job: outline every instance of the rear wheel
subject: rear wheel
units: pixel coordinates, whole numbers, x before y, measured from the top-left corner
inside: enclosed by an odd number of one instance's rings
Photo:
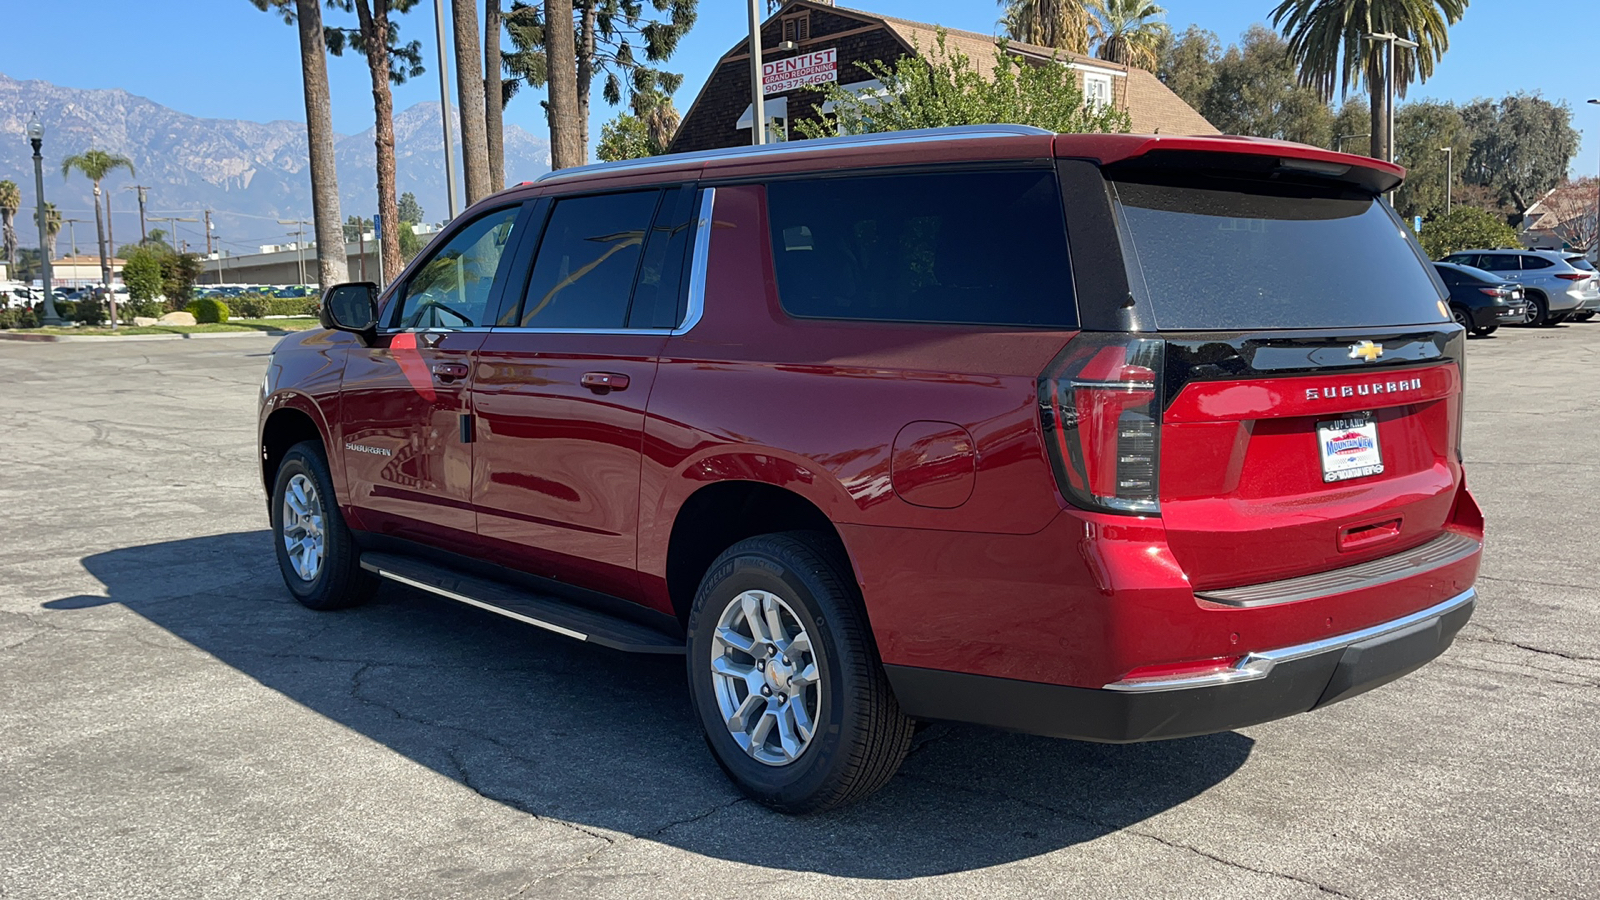
[[[688,625],[688,673],[690,693],[714,757],[731,779],[752,799],[784,812],[808,813],[854,802],[878,790],[892,778],[909,748],[914,723],[900,711],[878,659],[848,565],[821,535],[809,532],[791,532],[750,538],[729,548],[712,564],[697,594]]]
[[[1473,326],[1471,318],[1466,309],[1458,305],[1451,305],[1450,310],[1453,321],[1469,331],[1473,331]]]
[[[371,597],[377,586],[377,578],[359,567],[359,551],[338,507],[328,467],[321,445],[308,441],[295,445],[285,455],[276,474],[271,510],[273,535],[279,567],[287,587],[300,603],[312,609],[327,610],[358,605]]]
[[[1487,337],[1498,331],[1499,325],[1492,325],[1472,329],[1472,333],[1479,337]]]
[[[1590,320],[1595,316],[1596,312],[1592,310],[1587,310],[1573,314],[1570,318],[1571,321],[1580,322],[1584,322]]]
[[[1532,326],[1542,326],[1549,323],[1549,316],[1547,303],[1542,294],[1529,293],[1526,298],[1527,304],[1526,316],[1524,324]]]

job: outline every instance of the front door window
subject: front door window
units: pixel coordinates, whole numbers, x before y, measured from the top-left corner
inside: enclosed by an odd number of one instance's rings
[[[486,327],[492,324],[493,313],[489,308],[495,275],[510,238],[520,207],[509,207],[483,216],[459,232],[420,266],[410,278],[394,326],[404,330],[419,329]]]

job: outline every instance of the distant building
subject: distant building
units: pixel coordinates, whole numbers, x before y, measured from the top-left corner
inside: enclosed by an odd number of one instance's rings
[[[54,287],[74,288],[101,284],[102,279],[101,262],[99,256],[85,255],[76,255],[52,260],[51,265],[52,282]],[[121,273],[125,260],[118,258],[111,258],[110,263],[113,285],[121,284]]]
[[[859,93],[881,89],[882,85],[856,64],[880,60],[889,63],[909,54],[937,52],[939,27],[808,0],[791,0],[761,26],[765,104],[772,141],[800,136],[791,129],[794,120],[819,116],[820,100],[805,85],[835,81]],[[1214,135],[1220,132],[1148,71],[1093,58],[1010,41],[1007,51],[1034,64],[1064,64],[1079,74],[1079,85],[1088,101],[1106,103],[1129,113],[1133,133],[1191,135]],[[753,119],[748,38],[727,51],[684,116],[670,149],[677,152],[750,145]],[[979,71],[988,71],[999,42],[995,36],[944,28],[947,50],[967,55]]]
[[[1552,189],[1526,210],[1519,228],[1519,235],[1525,246],[1532,249],[1571,250],[1585,253],[1593,261],[1596,257],[1593,238],[1598,232],[1596,218],[1598,212],[1593,185],[1591,181],[1588,185],[1564,184]]]

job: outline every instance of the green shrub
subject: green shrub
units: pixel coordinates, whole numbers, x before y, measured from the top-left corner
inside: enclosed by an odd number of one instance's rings
[[[268,314],[270,298],[257,294],[245,294],[225,299],[231,315],[240,318],[259,318]]]
[[[143,299],[120,302],[118,310],[119,318],[128,319],[139,317],[158,318],[167,311],[163,302],[155,299]]]
[[[86,297],[73,303],[72,319],[84,326],[97,326],[105,323],[108,317],[105,303],[96,297]]]
[[[195,317],[197,323],[204,324],[219,323],[226,323],[229,319],[229,308],[227,304],[216,298],[207,298],[195,300],[189,303],[186,309]]]

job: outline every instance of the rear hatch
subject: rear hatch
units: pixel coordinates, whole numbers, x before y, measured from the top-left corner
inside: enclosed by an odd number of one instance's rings
[[[1160,516],[1173,554],[1196,590],[1241,586],[1329,570],[1409,549],[1440,536],[1449,519],[1461,476],[1459,449],[1464,332],[1450,321],[1443,286],[1402,222],[1368,188],[1347,181],[1197,168],[1109,166],[1110,189],[1133,297],[1151,326],[1141,333],[1083,335],[1065,350],[1041,384],[1058,480],[1075,503],[1107,511]]]

